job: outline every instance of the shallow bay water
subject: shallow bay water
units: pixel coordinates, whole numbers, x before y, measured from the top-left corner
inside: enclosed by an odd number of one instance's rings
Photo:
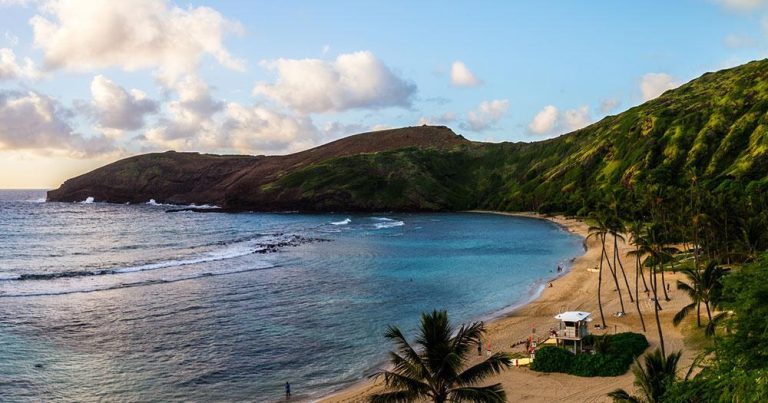
[[[273,401],[282,398],[284,382],[291,382],[295,400],[311,400],[351,383],[380,366],[389,347],[382,335],[387,324],[396,324],[412,335],[422,311],[446,308],[455,323],[488,318],[533,296],[547,279],[556,275],[555,268],[581,253],[581,239],[548,222],[532,219],[470,213],[414,214],[385,213],[365,214],[165,213],[171,207],[156,204],[120,205],[96,203],[43,203],[44,191],[0,191],[0,395],[4,401],[165,401],[174,400]]]

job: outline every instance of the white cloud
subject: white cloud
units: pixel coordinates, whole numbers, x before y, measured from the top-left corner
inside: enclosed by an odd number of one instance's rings
[[[261,63],[266,67],[277,71],[278,79],[274,84],[259,84],[254,89],[254,95],[262,94],[301,113],[314,113],[335,112],[358,108],[379,108],[393,106],[409,106],[413,95],[416,91],[416,86],[399,77],[370,51],[362,51],[353,53],[339,55],[334,61],[328,62],[317,59],[280,59]]]
[[[92,107],[94,112],[101,127],[110,129],[135,130],[143,128],[145,116],[157,111],[158,106],[156,102],[147,98],[146,94],[136,89],[127,91],[102,75],[96,75],[91,83]]]
[[[462,61],[453,61],[451,68],[451,81],[454,86],[477,86],[483,82],[477,78]]]
[[[447,112],[441,115],[429,117],[424,116],[420,118],[417,122],[417,126],[426,125],[447,125],[453,122],[457,119],[455,113],[451,112]]]
[[[19,41],[19,37],[13,34],[8,30],[6,30],[4,34],[4,38],[6,43],[12,47],[18,45]]]
[[[640,81],[640,88],[643,101],[648,101],[657,97],[666,91],[678,87],[680,84],[671,75],[664,73],[648,73],[643,76]]]
[[[592,122],[589,109],[587,106],[581,106],[577,108],[568,110],[563,113],[561,127],[564,128],[566,132],[568,132],[580,129],[588,125]]]
[[[383,124],[376,124],[372,126],[371,126],[369,130],[369,131],[373,132],[375,131],[379,131],[393,129],[393,127],[389,125]]]
[[[547,105],[539,112],[537,114],[529,124],[528,127],[531,132],[535,134],[544,134],[551,133],[556,126],[559,114],[558,109],[552,105]]]
[[[74,131],[68,121],[72,117],[72,113],[50,97],[34,92],[0,92],[0,150],[31,150],[43,153],[57,152],[76,157],[86,157],[115,151],[113,140],[103,136],[85,137]]]
[[[331,49],[330,45],[327,44],[322,47],[322,54],[327,54],[330,50]]]
[[[764,0],[713,0],[718,4],[725,8],[730,10],[741,11],[748,11],[763,7],[767,5],[768,1]]]
[[[226,106],[225,111],[226,118],[221,127],[221,132],[223,136],[219,138],[219,147],[230,147],[240,152],[255,153],[289,153],[309,148],[316,143],[317,130],[308,117],[294,117],[276,112],[260,107],[245,107],[235,103],[231,103]]]
[[[325,140],[338,139],[338,138],[351,135],[365,132],[369,130],[369,127],[356,123],[347,124],[339,121],[329,121],[322,125],[321,131]]]
[[[0,7],[22,6],[25,6],[35,1],[36,0],[0,0]]]
[[[621,103],[621,101],[615,98],[606,98],[601,101],[600,107],[600,111],[603,113],[608,113],[612,111],[618,107]]]
[[[310,119],[304,115],[298,117],[273,111],[260,106],[244,106],[235,102],[225,103],[214,98],[208,85],[196,75],[187,75],[173,86],[178,98],[166,103],[163,108],[166,112],[166,116],[160,120],[156,126],[148,129],[140,139],[145,151],[163,149],[187,150],[226,153],[271,154],[293,152],[313,146],[317,141],[319,132]]]
[[[144,135],[145,149],[167,148],[179,150],[191,150],[229,153],[234,152],[249,154],[278,154],[294,152],[315,146],[319,132],[308,117],[296,117],[280,113],[258,106],[249,107],[234,103],[227,103],[216,116],[200,120],[198,117],[176,114],[175,119],[162,126],[148,130]]]
[[[553,105],[547,105],[539,112],[535,116],[528,126],[529,131],[534,134],[547,135],[558,133],[564,133],[580,129],[590,124],[592,120],[588,106],[582,106],[561,112],[558,108]]]
[[[173,89],[177,92],[178,98],[168,102],[164,106],[167,115],[159,121],[159,125],[148,130],[144,136],[154,142],[178,149],[191,149],[198,144],[199,137],[205,135],[210,137],[216,125],[212,117],[223,109],[224,103],[213,99],[208,85],[196,75],[188,75],[174,84]]]
[[[724,37],[723,42],[725,46],[732,49],[749,48],[755,47],[757,44],[757,40],[751,36],[731,33]]]
[[[32,60],[28,58],[25,58],[23,66],[17,63],[16,56],[13,50],[8,48],[0,48],[0,80],[25,79],[37,79],[40,75]]]
[[[157,67],[161,76],[168,82],[172,82],[182,74],[194,72],[202,56],[210,55],[225,67],[236,70],[243,70],[243,62],[232,57],[223,45],[224,36],[228,33],[242,31],[240,25],[225,18],[214,9],[206,7],[179,8],[161,0],[112,1],[106,0],[51,0],[41,7],[41,13],[29,20],[34,32],[34,44],[43,51],[45,66],[50,69],[62,68],[78,71],[87,71],[100,68],[117,67],[130,71]]]
[[[482,101],[477,108],[467,113],[467,119],[466,123],[461,126],[466,129],[478,132],[486,130],[493,127],[507,112],[509,108],[509,101],[505,99],[501,100]]]

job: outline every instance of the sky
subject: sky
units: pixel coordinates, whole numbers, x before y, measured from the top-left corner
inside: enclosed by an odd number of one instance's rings
[[[538,141],[566,133],[637,105],[703,74],[765,57],[768,52],[768,0],[590,1],[334,1],[202,1],[178,2],[162,0],[0,0],[0,188],[56,188],[66,179],[130,155],[170,150],[233,154],[288,154],[359,132],[425,124],[446,125],[469,139],[480,141]]]

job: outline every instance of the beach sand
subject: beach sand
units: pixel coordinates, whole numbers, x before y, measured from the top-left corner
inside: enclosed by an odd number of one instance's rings
[[[553,317],[561,311],[578,310],[592,312],[593,320],[589,332],[596,334],[631,331],[642,333],[641,323],[634,303],[630,303],[622,283],[626,316],[616,318],[615,313],[621,310],[617,292],[609,270],[604,267],[602,299],[607,329],[596,330],[593,325],[601,322],[597,304],[598,273],[588,270],[599,266],[601,249],[599,240],[594,239],[585,243],[586,251],[582,256],[576,257],[568,273],[552,281],[553,287],[544,289],[540,296],[526,305],[503,316],[486,323],[487,335],[492,351],[523,352],[524,346],[509,348],[512,344],[527,338],[535,325],[537,337],[546,338],[549,328],[556,328],[558,324]],[[589,378],[557,373],[548,374],[532,371],[525,367],[513,367],[496,376],[486,379],[481,385],[486,385],[501,382],[510,401],[543,402],[610,402],[607,393],[619,388],[634,392],[632,371],[618,377],[597,377]],[[665,302],[662,293],[660,298],[663,309],[660,315],[667,353],[683,349],[682,372],[688,368],[696,352],[684,347],[682,331],[672,325],[672,318],[690,299],[681,291],[676,291],[676,281],[684,277],[680,274],[665,273],[666,280],[670,285],[669,302]],[[319,401],[326,402],[364,402],[369,394],[382,390],[381,385],[370,380],[365,380]],[[558,224],[569,231],[586,238],[589,228],[583,221],[559,216],[544,216],[532,213],[482,212],[545,219]],[[659,339],[655,322],[652,303],[643,291],[642,281],[640,287],[640,307],[646,323],[646,335],[651,345],[649,351],[657,347]],[[619,250],[634,296],[634,259],[625,256],[632,246],[619,240]],[[608,255],[612,256],[612,240],[609,236]],[[470,365],[480,358],[473,356]]]

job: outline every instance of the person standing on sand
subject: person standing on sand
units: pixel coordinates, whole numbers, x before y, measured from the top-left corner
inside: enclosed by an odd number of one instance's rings
[[[291,396],[291,386],[289,382],[286,382],[285,385],[285,390],[286,398],[290,398]]]

